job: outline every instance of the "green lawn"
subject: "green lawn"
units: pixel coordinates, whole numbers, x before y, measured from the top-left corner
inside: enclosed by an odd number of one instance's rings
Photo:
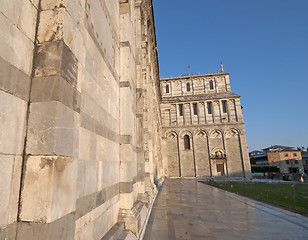
[[[264,202],[269,203],[289,209],[303,214],[308,216],[308,184],[298,184],[260,183],[224,183],[214,182],[213,186],[229,191]]]

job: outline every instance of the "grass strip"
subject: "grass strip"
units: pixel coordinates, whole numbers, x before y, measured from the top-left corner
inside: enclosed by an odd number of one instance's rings
[[[231,182],[223,183],[219,182],[215,182],[211,185],[228,191],[236,193],[243,196],[249,197],[256,200],[268,203],[285,208],[292,211],[300,213],[304,215],[308,215],[308,184],[296,184],[274,183],[237,183]]]

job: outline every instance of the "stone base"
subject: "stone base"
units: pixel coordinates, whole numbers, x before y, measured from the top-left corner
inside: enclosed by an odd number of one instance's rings
[[[137,199],[139,201],[146,206],[147,209],[151,200],[151,197],[146,193],[139,193]]]
[[[119,223],[124,223],[124,226],[126,230],[130,230],[138,239],[139,235],[139,234],[144,224],[148,212],[148,208],[140,201],[136,201],[132,209],[120,209],[119,216]]]

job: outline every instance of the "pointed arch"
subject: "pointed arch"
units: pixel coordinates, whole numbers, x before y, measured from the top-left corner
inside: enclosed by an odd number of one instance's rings
[[[169,93],[170,91],[169,84],[166,84],[165,89],[166,93]]]
[[[219,158],[225,158],[226,155],[224,149],[216,147],[212,149],[211,152],[211,157],[216,159]]]
[[[170,130],[165,133],[165,137],[169,137],[173,139],[174,138],[178,136],[178,133],[177,132],[173,130]]]
[[[206,138],[207,134],[208,135],[206,131],[202,129],[197,129],[194,133],[194,135],[199,137],[200,138]]]
[[[193,135],[192,132],[186,129],[185,129],[181,131],[179,135],[181,138],[184,138],[185,135],[189,135],[190,139]]]
[[[186,89],[189,93],[191,90],[190,83],[188,81],[186,84]]]
[[[210,136],[212,138],[222,138],[223,136],[223,135],[222,131],[218,129],[213,129],[215,130],[211,131]]]
[[[210,80],[209,83],[210,90],[213,90],[214,88],[214,81],[212,80]]]
[[[230,128],[232,129],[227,129],[225,132],[225,134],[226,138],[230,138],[239,136],[240,135],[240,131],[239,130],[235,128]]]

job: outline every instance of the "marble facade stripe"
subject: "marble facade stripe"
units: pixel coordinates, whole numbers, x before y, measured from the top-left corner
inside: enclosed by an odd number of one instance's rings
[[[30,85],[31,77],[26,74],[11,64],[0,57],[0,90],[4,91],[21,99],[25,101],[29,101],[29,97]]]
[[[31,102],[41,102],[58,101],[62,103],[76,112],[80,113],[81,97],[80,92],[69,83],[61,76],[49,76],[47,77],[39,77],[33,78],[32,85],[31,98],[30,96]]]
[[[75,218],[76,220],[80,218],[90,212],[104,203],[110,200],[115,196],[119,194],[120,184],[118,183],[111,186],[105,188],[101,190],[77,199],[76,204],[76,213]]]

